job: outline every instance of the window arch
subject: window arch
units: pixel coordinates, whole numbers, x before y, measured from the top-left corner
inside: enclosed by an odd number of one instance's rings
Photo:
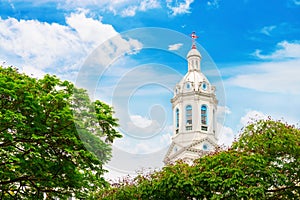
[[[208,124],[207,121],[208,121],[207,118],[208,120],[207,116],[208,118],[207,113],[208,110],[206,105],[202,105],[201,108],[201,122],[203,125],[207,125]]]
[[[176,108],[176,113],[175,111],[176,119],[176,128],[179,128],[179,110],[180,109]]]
[[[186,123],[188,124],[192,124],[192,106],[191,105],[187,105],[186,108]]]
[[[192,130],[192,107],[191,105],[187,105],[186,108],[186,130]]]
[[[187,82],[186,85],[186,89],[188,89],[189,90],[191,86],[189,82]]]

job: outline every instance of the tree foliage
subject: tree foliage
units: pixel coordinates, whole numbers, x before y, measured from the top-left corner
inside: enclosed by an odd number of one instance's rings
[[[43,199],[45,193],[49,199],[56,197],[64,199],[73,195],[79,198],[84,197],[92,191],[105,187],[107,183],[103,178],[103,164],[108,161],[111,155],[111,148],[109,143],[116,137],[121,137],[114,128],[118,125],[116,119],[112,117],[113,112],[111,107],[99,101],[92,103],[84,90],[75,88],[70,82],[60,80],[54,76],[47,75],[40,79],[36,79],[20,73],[14,68],[5,68],[0,66],[0,199]]]
[[[239,139],[233,143],[231,148],[224,150],[218,150],[211,154],[196,160],[192,166],[180,161],[173,165],[167,165],[160,171],[145,175],[140,175],[133,179],[126,179],[122,182],[115,184],[108,189],[96,194],[94,198],[103,199],[175,199],[300,199],[300,178],[299,174],[300,160],[300,130],[294,127],[279,121],[273,121],[271,119],[258,121],[249,125],[244,129]]]

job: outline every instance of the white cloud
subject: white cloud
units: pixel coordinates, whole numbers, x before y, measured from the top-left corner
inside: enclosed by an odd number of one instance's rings
[[[121,12],[121,16],[124,17],[130,17],[135,16],[137,11],[142,11],[144,12],[150,9],[160,8],[160,3],[156,0],[143,0],[137,4],[130,5],[124,8],[123,9]]]
[[[209,0],[211,1],[207,1],[207,5],[212,8],[219,8],[219,0]]]
[[[300,71],[300,59],[293,60],[278,62],[269,62],[251,65],[249,66],[241,66],[237,68],[244,74],[237,74],[225,81],[225,84],[228,84],[228,86],[236,86],[255,90],[263,92],[271,92],[287,94],[300,94],[300,81],[299,77]],[[251,67],[252,67],[251,71],[247,72]]]
[[[138,0],[84,0],[86,1],[78,0],[68,0],[64,1],[52,0],[46,0],[49,2],[58,2],[60,6],[61,7],[67,9],[72,9],[80,7],[82,8],[85,7],[91,7],[106,8],[110,6],[112,7],[119,8],[125,5],[127,5],[131,3],[137,3],[140,1]],[[30,1],[34,1],[36,0],[32,0]]]
[[[263,113],[259,111],[253,110],[248,110],[246,114],[242,117],[241,116],[240,122],[243,127],[244,127],[250,124],[255,122],[255,121],[263,119],[267,119],[269,117]]]
[[[112,26],[108,24],[103,24],[101,21],[86,17],[86,12],[88,11],[82,11],[75,13],[71,13],[70,16],[66,17],[66,22],[70,28],[71,28],[77,32],[73,34],[78,34],[81,40],[86,43],[92,43],[93,47],[95,47],[109,38],[114,36],[118,34]]]
[[[126,134],[139,139],[149,139],[153,137],[155,137],[160,134],[164,127],[164,126],[163,122],[158,119],[156,121],[157,117],[153,117],[153,119],[149,119],[145,117],[137,115],[131,115],[128,120],[126,116],[122,116],[119,113],[118,118],[120,119],[120,125],[122,129]],[[122,110],[118,109],[119,112]]]
[[[273,25],[271,26],[267,26],[263,27],[260,31],[261,33],[269,36],[272,35],[270,33],[277,27]]]
[[[299,77],[300,71],[300,43],[298,42],[291,43],[286,41],[282,41],[278,45],[280,48],[269,54],[262,55],[259,50],[256,52],[256,56],[262,59],[267,59],[267,61],[262,62],[249,65],[240,66],[235,68],[232,72],[231,77],[224,82],[230,86],[236,86],[255,90],[263,92],[270,92],[286,94],[300,94],[300,81]]]
[[[82,57],[86,49],[84,45],[79,41],[77,36],[72,31],[69,27],[63,26],[55,23],[49,24],[40,22],[36,20],[18,20],[13,18],[3,19],[0,18],[0,29],[3,30],[0,35],[0,50],[6,62],[15,65],[21,65],[26,72],[33,73],[41,70],[43,71],[49,67],[64,67],[57,64],[62,63],[65,67],[66,65],[71,66],[75,64],[73,61],[73,57]]]
[[[172,142],[171,135],[173,128],[173,126],[171,125],[169,126],[167,126],[164,130],[165,133],[166,131],[166,134],[163,134],[160,138],[159,143],[160,145],[166,147],[164,146],[169,146],[171,143]]]
[[[130,17],[135,16],[137,12],[146,12],[153,9],[157,9],[162,8],[169,12],[174,16],[182,14],[190,13],[191,4],[195,1],[193,0],[168,0],[164,1],[156,0],[83,0],[85,1],[79,0],[68,0],[64,1],[54,0],[42,0],[38,1],[34,0],[26,0],[26,2],[30,2],[33,4],[43,4],[51,2],[56,4],[59,9],[72,10],[79,8],[87,8],[85,9],[95,8],[102,13],[107,12],[113,13],[115,15],[119,15],[123,17]],[[213,0],[208,2],[210,2],[211,6],[218,7],[219,0]]]
[[[218,128],[220,133],[219,135],[218,142],[219,145],[224,145],[228,147],[231,145],[235,138],[239,138],[238,137],[240,133],[237,133],[235,134],[232,128],[225,126],[220,125],[222,124],[218,124]],[[255,121],[268,118],[268,116],[263,113],[259,111],[253,110],[247,110],[246,114],[245,115],[241,117],[240,122],[241,126],[244,127],[245,127],[250,124],[255,122]]]
[[[171,144],[171,138],[173,125],[166,125],[162,127],[161,128],[160,132],[155,135],[152,137],[146,138],[142,138],[132,137],[132,135],[128,134],[124,134],[122,139],[116,140],[113,145],[119,149],[126,152],[134,155],[149,154],[155,154],[155,153],[165,149]],[[133,123],[144,126],[150,121],[147,120],[143,122],[141,122],[141,117],[139,116],[137,121]],[[151,124],[151,119],[150,122]],[[145,124],[142,123],[147,123]]]
[[[161,7],[159,1],[155,0],[144,0],[140,3],[139,10],[142,11],[147,11],[149,9],[159,8]]]
[[[255,56],[261,59],[279,59],[296,58],[300,58],[300,41],[290,42],[286,41],[282,41],[277,44],[277,50],[276,50],[270,54],[261,54],[262,51],[257,49],[254,53]]]
[[[235,138],[239,138],[238,137],[240,133],[237,133],[235,134],[232,128],[218,124],[219,131],[220,131],[218,143],[219,145],[223,145],[227,146],[227,147],[231,145]],[[257,121],[257,120],[266,119],[269,117],[262,112],[254,110],[247,110],[245,115],[240,118],[240,124],[242,127],[246,127],[248,125]]]
[[[175,43],[177,44],[173,44],[168,46],[168,50],[174,51],[180,49],[183,44],[181,43]]]
[[[161,7],[159,0],[84,0],[86,1],[78,0],[68,0],[64,2],[59,2],[60,7],[66,9],[72,9],[81,7],[82,8],[91,8],[89,7],[97,8],[101,11],[106,11],[111,12],[115,15],[120,15],[123,17],[130,17],[135,16],[135,15],[137,11],[141,12],[145,12],[151,9],[156,9]],[[56,2],[58,0],[48,0]]]
[[[158,140],[161,138],[170,137],[165,134],[158,137],[153,140],[144,140],[136,141],[131,138],[123,138],[119,141],[123,141],[123,144],[116,144],[114,141],[113,150],[113,155],[111,160],[106,166],[109,170],[109,174],[106,175],[107,178],[111,178],[113,179],[118,178],[115,176],[123,176],[129,174],[132,176],[136,176],[138,171],[149,169],[153,170],[159,168],[163,166],[163,162],[162,161],[164,157],[167,150],[168,146]]]
[[[137,127],[144,128],[150,126],[151,122],[153,121],[139,115],[131,115],[130,118],[134,125],[139,126]]]
[[[232,113],[229,107],[225,106],[218,106],[217,109],[217,115],[220,114],[220,115],[227,114],[231,114]]]
[[[181,1],[167,0],[167,7],[171,10],[171,14],[174,16],[181,14],[191,13],[190,12],[191,4],[195,1],[193,0],[185,0]]]
[[[234,140],[235,136],[233,131],[230,127],[224,126],[220,126],[222,125],[218,124],[219,130],[218,144],[221,145],[230,146]]]
[[[232,143],[234,139],[234,133],[232,129],[233,128],[228,127],[223,124],[223,117],[224,119],[226,114],[227,115],[231,114],[231,110],[226,106],[218,106],[217,111],[217,115],[218,119],[217,126],[218,140],[218,144],[221,145],[230,146]]]
[[[22,67],[24,72],[37,76],[41,76],[46,72],[51,72],[69,79],[74,79],[74,72],[78,70],[88,54],[97,46],[109,38],[118,34],[111,25],[102,23],[101,20],[94,19],[86,16],[88,10],[81,10],[66,17],[66,25],[62,25],[55,23],[40,22],[36,20],[18,20],[14,18],[4,19],[0,18],[0,29],[2,30],[0,36],[0,45],[1,61],[4,61],[10,65],[14,65],[18,67]],[[119,38],[122,45],[111,44],[112,51],[128,50],[132,47],[140,44],[134,40],[126,40]]]
[[[130,17],[135,16],[136,12],[136,10],[139,8],[136,6],[131,6],[127,8],[123,10],[122,9],[121,16],[126,17]]]
[[[267,115],[266,112],[259,111],[250,109],[248,109],[247,108],[246,113],[240,120],[240,124],[244,127],[250,124],[254,123],[259,120],[269,120],[267,119],[276,120],[274,121],[279,120],[283,122],[285,122],[289,124],[294,125],[297,127],[299,127],[299,119],[298,117],[294,117],[287,115],[290,113],[276,113],[271,115]],[[272,112],[271,110],[270,112]]]

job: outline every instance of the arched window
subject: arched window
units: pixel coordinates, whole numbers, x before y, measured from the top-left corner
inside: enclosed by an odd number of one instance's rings
[[[186,108],[186,123],[188,124],[192,124],[192,106],[191,105],[187,105]]]
[[[179,128],[179,110],[177,107],[176,111],[175,115],[176,113],[176,128]]]
[[[201,108],[201,122],[203,125],[207,125],[207,106],[206,105],[202,105]]]
[[[186,89],[190,89],[190,83],[186,83]]]
[[[192,107],[191,105],[187,105],[186,108],[186,130],[192,130]]]

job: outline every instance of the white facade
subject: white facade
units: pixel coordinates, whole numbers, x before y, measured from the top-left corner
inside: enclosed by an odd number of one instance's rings
[[[201,54],[196,48],[195,44],[193,44],[192,48],[188,53],[187,57],[188,65],[188,72],[176,86],[174,90],[174,95],[171,100],[173,112],[173,131],[172,142],[164,159],[164,163],[171,163],[177,160],[181,159],[187,162],[190,162],[213,150],[217,147],[216,129],[217,129],[216,115],[217,111],[217,101],[215,93],[215,87],[211,85],[209,81],[201,71]]]

